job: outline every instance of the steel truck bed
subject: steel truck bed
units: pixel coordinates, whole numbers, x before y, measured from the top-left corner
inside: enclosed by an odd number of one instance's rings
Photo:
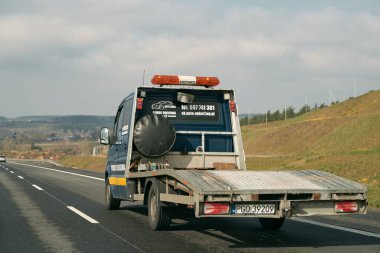
[[[229,203],[231,207],[229,212],[222,216],[239,216],[270,217],[321,215],[332,215],[338,213],[334,204],[338,202],[352,200],[357,201],[359,213],[366,213],[366,187],[360,184],[329,173],[315,170],[291,171],[225,171],[211,170],[207,171],[197,170],[180,170],[166,169],[150,172],[130,173],[128,178],[138,178],[138,180],[155,177],[165,184],[167,191],[159,196],[162,201],[194,205],[196,217],[213,216],[204,214],[202,208],[205,202]],[[273,203],[276,207],[276,211],[270,214],[266,213],[234,213],[237,204],[243,203],[268,204]],[[179,189],[183,192],[181,196],[169,192],[170,188]],[[136,200],[144,198],[142,193],[135,194]]]

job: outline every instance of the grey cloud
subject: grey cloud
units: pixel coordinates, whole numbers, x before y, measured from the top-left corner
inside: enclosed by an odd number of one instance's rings
[[[240,111],[263,112],[267,104],[271,110],[280,108],[285,103],[300,106],[307,95],[309,103],[326,102],[329,88],[334,89],[338,100],[353,95],[353,78],[358,78],[359,92],[380,87],[377,71],[380,66],[379,50],[380,34],[379,6],[369,8],[372,2],[366,0],[356,11],[354,2],[349,2],[345,5],[334,1],[317,5],[313,8],[299,7],[295,9],[275,1],[256,2],[252,4],[223,1],[198,2],[182,1],[123,1],[119,0],[101,1],[47,1],[37,0],[18,11],[15,5],[8,3],[8,12],[0,11],[0,86],[7,91],[8,96],[0,102],[1,111],[0,115],[13,116],[36,114],[112,114],[120,99],[141,82],[143,69],[147,70],[147,81],[154,74],[219,75],[223,87],[236,89],[239,99]],[[16,100],[23,100],[23,107],[14,105]]]

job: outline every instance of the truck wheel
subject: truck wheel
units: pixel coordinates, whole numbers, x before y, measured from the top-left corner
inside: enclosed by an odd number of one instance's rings
[[[155,184],[153,184],[150,188],[148,198],[148,210],[149,226],[154,230],[161,230],[166,229],[170,226],[171,220],[171,209],[160,206],[159,196],[159,192]]]
[[[119,209],[120,205],[120,199],[117,199],[112,196],[111,185],[110,187],[109,180],[107,179],[105,191],[105,200],[106,208],[110,210],[115,210]]]
[[[281,228],[284,223],[285,219],[285,217],[280,217],[282,218],[259,218],[260,223],[263,228],[267,230],[277,230]]]

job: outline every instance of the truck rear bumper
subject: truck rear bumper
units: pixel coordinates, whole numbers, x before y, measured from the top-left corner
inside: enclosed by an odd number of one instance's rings
[[[356,213],[357,214],[366,214],[368,205],[367,201],[361,200],[363,201],[356,201],[358,207],[356,212],[338,212],[334,209],[336,209],[336,201],[322,201],[300,202],[295,202],[291,203],[290,216],[304,216],[327,215],[333,215],[352,214]]]
[[[368,205],[367,200],[349,200],[341,201],[337,200],[325,201],[295,201],[284,200],[275,202],[270,201],[262,202],[243,202],[238,204],[234,203],[226,203],[216,202],[212,203],[208,202],[204,203],[200,203],[197,218],[206,217],[246,217],[269,218],[276,218],[285,217],[289,218],[295,216],[305,216],[328,215],[362,214],[366,214]],[[236,213],[236,205],[271,205],[271,204],[276,206],[276,210],[272,214],[266,213]],[[214,204],[223,204],[229,206],[228,213],[216,214],[205,214],[206,210],[205,205],[211,205]],[[341,209],[341,206],[348,206],[352,209]]]
[[[297,201],[281,200],[283,201],[271,202],[252,202],[246,203],[247,205],[252,204],[275,204],[277,210],[272,214],[254,214],[250,213],[240,214],[234,214],[234,207],[236,203],[224,203],[229,205],[229,212],[224,214],[212,215],[204,214],[204,203],[200,203],[199,208],[199,214],[195,216],[200,217],[231,217],[235,218],[242,217],[273,218],[288,217],[286,218],[295,217],[325,215],[336,215],[359,214],[366,214],[367,210],[368,204],[366,200],[355,200],[337,201],[333,200],[325,201]],[[355,210],[337,210],[337,206],[344,202],[345,203],[354,203],[356,207]]]

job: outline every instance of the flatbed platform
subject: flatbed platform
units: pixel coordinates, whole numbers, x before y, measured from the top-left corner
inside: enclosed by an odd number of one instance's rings
[[[187,186],[196,193],[201,194],[271,194],[290,193],[295,194],[321,192],[322,193],[344,193],[357,194],[366,192],[367,188],[363,185],[327,172],[312,170],[290,171],[241,171],[233,170],[229,171],[215,170],[185,170],[163,169],[163,170],[129,173],[129,178],[133,178],[159,176],[170,176]]]

